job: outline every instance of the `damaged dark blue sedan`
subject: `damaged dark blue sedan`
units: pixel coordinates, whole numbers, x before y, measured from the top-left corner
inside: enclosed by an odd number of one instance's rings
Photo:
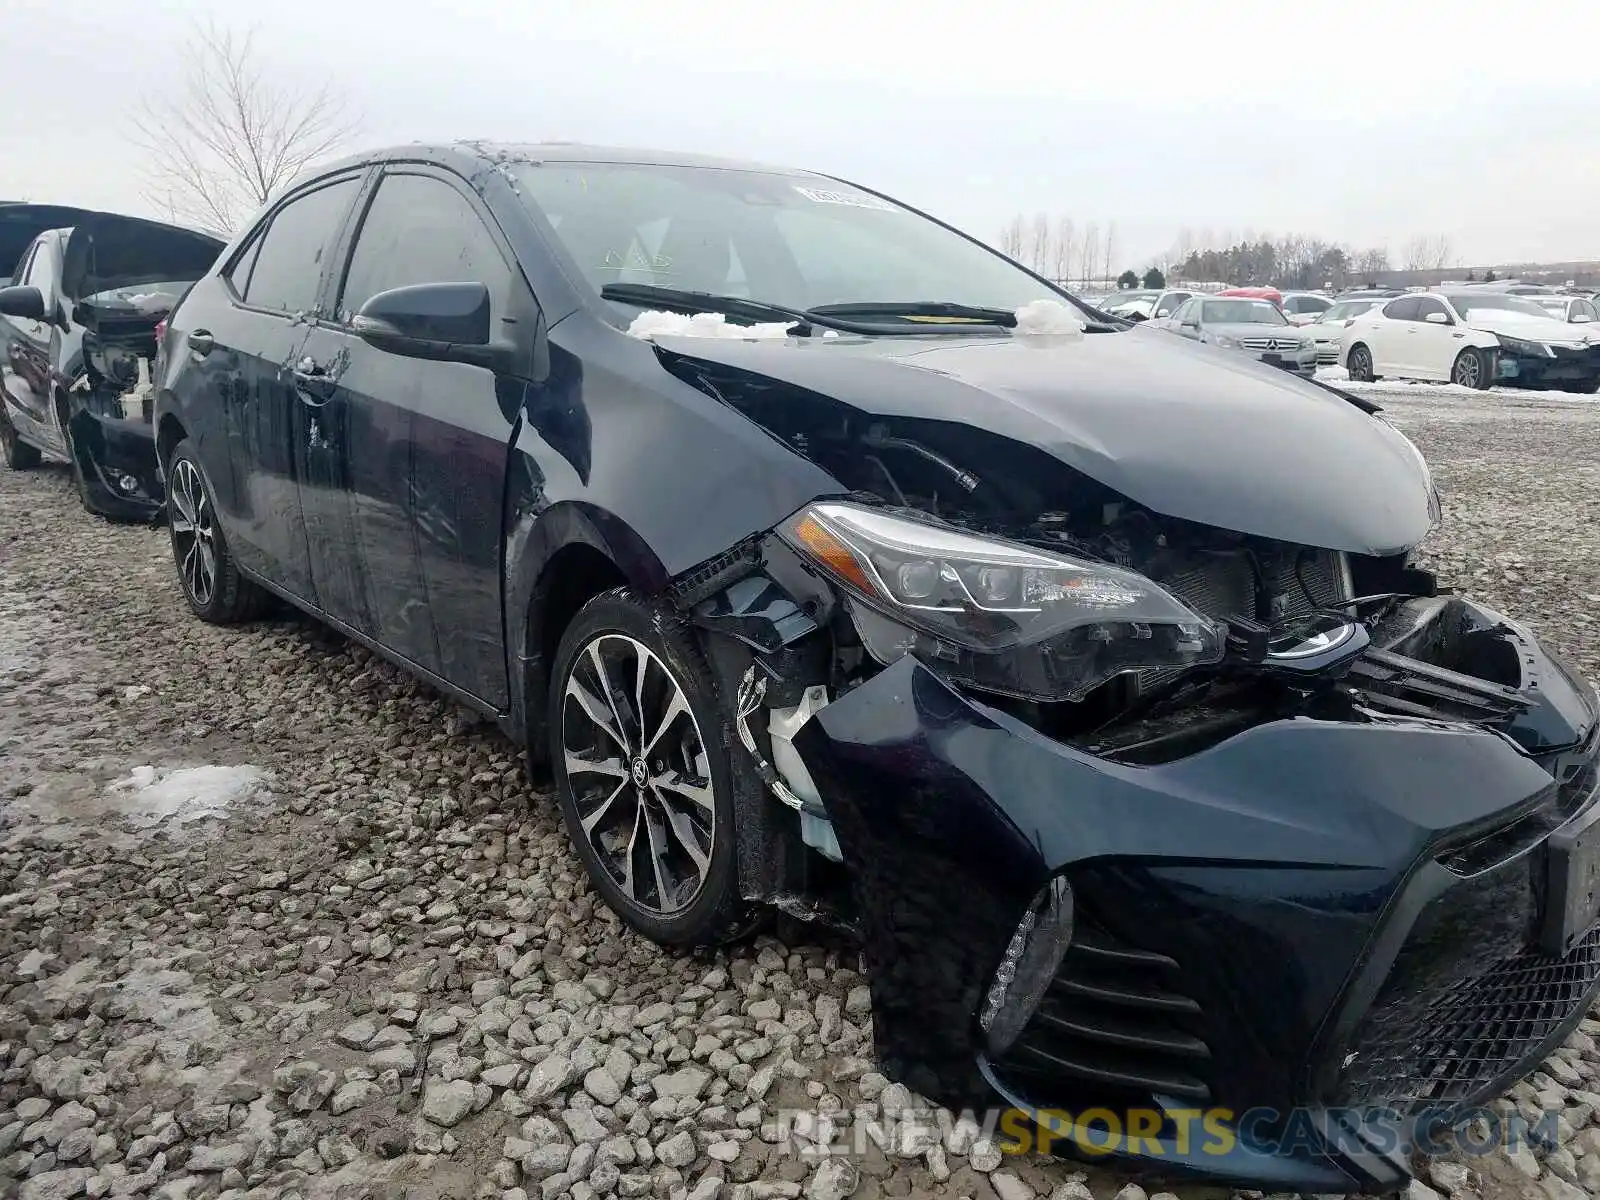
[[[1088,1109],[1143,1135],[1113,1147],[1150,1165],[1301,1191],[1390,1190],[1405,1183],[1417,1128],[1441,1129],[1527,1073],[1578,1024],[1600,983],[1595,693],[1515,621],[1441,589],[1410,557],[1439,516],[1423,458],[1369,403],[1236,356],[1113,322],[965,235],[873,191],[812,173],[589,147],[468,145],[369,154],[319,171],[265,210],[171,314],[154,408],[175,560],[191,608],[211,622],[244,620],[273,595],[299,606],[497,720],[549,777],[593,886],[635,929],[671,946],[736,938],[773,906],[857,929],[870,970],[876,1043],[885,1071],[950,1106],[1002,1103],[1090,1142]],[[1226,1155],[1185,1136],[1195,1112],[1228,1134]]]

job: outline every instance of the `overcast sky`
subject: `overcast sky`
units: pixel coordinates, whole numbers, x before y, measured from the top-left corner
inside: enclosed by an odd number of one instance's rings
[[[140,93],[171,86],[187,24],[210,11],[241,27],[255,23],[261,56],[286,79],[336,82],[365,117],[360,143],[483,137],[511,140],[568,139],[734,155],[819,169],[880,188],[993,241],[1012,212],[1117,224],[1117,266],[1141,265],[1173,243],[1178,231],[1306,233],[1359,246],[1387,245],[1396,260],[1412,235],[1446,234],[1463,263],[1600,257],[1600,8],[1583,0],[1423,3],[1412,0],[1112,0],[733,2],[729,0],[454,0],[448,7],[405,0],[132,0],[0,0],[7,55],[0,86],[0,195],[149,213],[124,121]]]

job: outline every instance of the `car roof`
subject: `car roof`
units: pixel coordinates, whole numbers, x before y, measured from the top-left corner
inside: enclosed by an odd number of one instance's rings
[[[467,172],[487,166],[568,162],[693,167],[712,169],[757,171],[805,177],[828,178],[817,172],[747,160],[642,148],[631,148],[562,141],[538,142],[505,142],[482,140],[466,140],[447,143],[408,143],[364,151],[322,164],[300,179],[308,180],[353,167],[396,161],[418,161],[434,163]]]

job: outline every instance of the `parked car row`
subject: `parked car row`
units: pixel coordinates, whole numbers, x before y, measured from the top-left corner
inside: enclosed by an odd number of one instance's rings
[[[1525,1077],[1581,1021],[1600,987],[1595,690],[1514,621],[1443,589],[1412,553],[1441,515],[1427,463],[1369,401],[1307,380],[1315,345],[1269,300],[1191,295],[1144,328],[1113,320],[962,233],[871,189],[814,173],[638,151],[472,144],[376,151],[320,167],[265,207],[168,310],[154,365],[152,469],[165,489],[174,566],[190,610],[209,623],[243,622],[280,600],[341,631],[499,724],[547,781],[594,889],[635,930],[668,946],[715,945],[748,932],[765,906],[846,925],[862,938],[880,1069],[950,1107],[1011,1105],[1071,1141],[1059,1114],[1099,1105],[1142,1134],[1116,1148],[1164,1174],[1196,1172],[1278,1192],[1395,1192],[1410,1176],[1409,1142]],[[89,286],[20,271],[3,303],[62,330],[60,307]],[[5,375],[8,411],[47,409],[73,386],[63,371]],[[1189,1109],[1226,1126],[1228,1153],[1189,1137]],[[1234,1124],[1225,1113],[1265,1110],[1284,1120]],[[1387,1127],[1329,1116],[1395,1112]]]
[[[1480,390],[1499,383],[1593,394],[1600,391],[1600,330],[1588,301],[1548,303],[1548,298],[1485,289],[1455,288],[1393,298],[1347,318],[1338,330],[1339,361],[1356,381],[1395,377],[1448,382]]]

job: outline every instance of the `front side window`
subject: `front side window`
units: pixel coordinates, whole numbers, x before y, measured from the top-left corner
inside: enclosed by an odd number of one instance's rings
[[[849,185],[803,174],[652,164],[549,162],[515,168],[522,196],[553,225],[557,240],[595,291],[610,283],[645,283],[674,289],[740,295],[801,310],[827,304],[943,301],[1009,310],[1038,299],[1061,299],[1060,294],[991,250],[901,206]]]
[[[1156,317],[1172,316],[1188,297],[1180,293],[1167,296],[1160,300],[1157,306]]]
[[[1415,297],[1405,297],[1392,301],[1386,305],[1382,311],[1385,317],[1396,320],[1417,320],[1420,302]]]
[[[1444,316],[1449,319],[1448,309],[1440,301],[1430,298],[1424,298],[1419,300],[1415,319],[1426,321],[1430,314],[1436,313]]]
[[[38,251],[38,241],[28,247],[19,261],[10,282],[15,285],[22,285],[27,278],[32,262]]]
[[[439,178],[414,174],[390,174],[381,181],[362,223],[341,291],[338,309],[344,319],[357,312],[375,294],[399,287],[431,283],[484,282],[493,297],[501,296],[510,271],[495,241],[476,210],[458,190]]]
[[[358,185],[353,176],[319,188],[289,202],[271,217],[242,297],[252,306],[290,313],[309,312],[316,308],[323,269]]]
[[[41,289],[48,295],[53,292],[58,257],[54,241],[47,238],[40,241],[25,270],[22,280],[23,284]]]

